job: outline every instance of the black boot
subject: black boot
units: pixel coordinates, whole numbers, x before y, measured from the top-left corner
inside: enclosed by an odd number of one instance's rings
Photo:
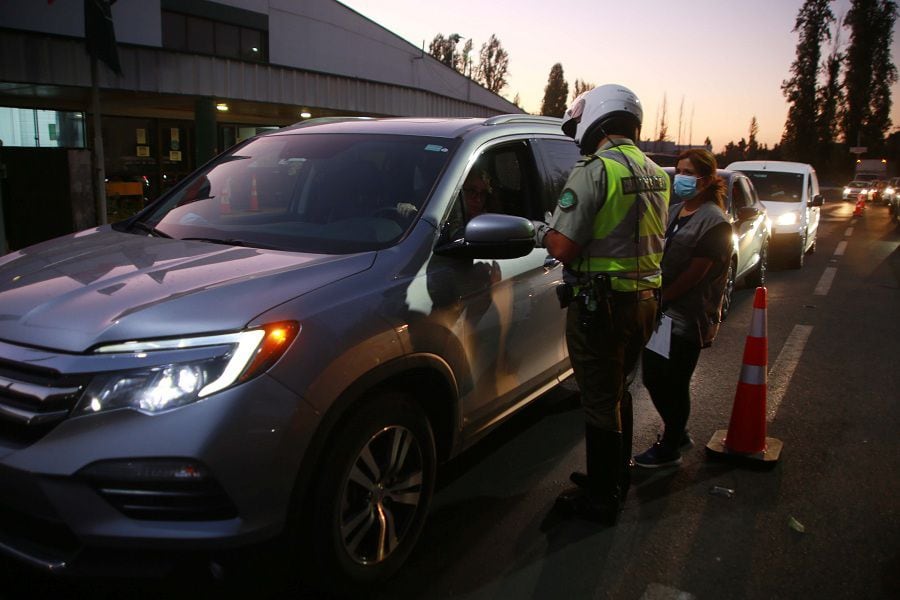
[[[633,452],[633,398],[627,389],[623,395],[620,407],[620,411],[622,427],[622,453],[620,463],[619,499],[621,505],[624,505],[629,488],[631,484],[631,459]]]
[[[557,498],[556,507],[564,514],[609,525],[614,524],[620,509],[619,490],[622,456],[622,433],[602,430],[587,424],[585,434],[587,465],[586,486],[573,488],[564,492]]]
[[[619,488],[619,503],[623,506],[631,483],[631,459],[633,448],[632,444],[633,436],[633,400],[630,392],[625,390],[620,407],[620,412],[622,427],[622,447]],[[587,490],[589,486],[587,473],[576,471],[570,474],[570,481],[580,488]],[[586,428],[586,437],[589,435]]]

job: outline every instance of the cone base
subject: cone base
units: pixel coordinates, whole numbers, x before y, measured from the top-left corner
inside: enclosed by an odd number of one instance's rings
[[[706,447],[707,455],[711,458],[718,458],[730,460],[748,465],[754,465],[773,466],[779,459],[784,443],[776,438],[766,437],[765,449],[761,452],[750,454],[734,452],[728,449],[724,443],[728,430],[716,430]]]

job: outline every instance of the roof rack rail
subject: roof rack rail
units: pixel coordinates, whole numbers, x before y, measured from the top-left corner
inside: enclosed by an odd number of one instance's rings
[[[512,114],[507,114],[497,115],[490,117],[483,122],[483,125],[490,126],[511,123],[540,123],[559,127],[563,121],[559,118],[539,115],[519,114],[516,113]]]
[[[282,130],[296,129],[308,126],[330,123],[334,123],[351,121],[370,120],[374,120],[376,117],[360,116],[333,116],[331,117],[321,117],[306,119],[302,121],[283,127]]]

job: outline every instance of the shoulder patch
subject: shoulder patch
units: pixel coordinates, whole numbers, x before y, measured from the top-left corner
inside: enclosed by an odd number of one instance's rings
[[[565,210],[570,209],[577,205],[577,196],[573,190],[567,188],[561,194],[558,201],[558,205],[561,209]]]

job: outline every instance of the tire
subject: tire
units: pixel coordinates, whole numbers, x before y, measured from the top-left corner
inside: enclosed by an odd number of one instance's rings
[[[430,424],[423,411],[404,394],[388,392],[371,397],[344,422],[323,454],[324,460],[313,488],[310,515],[303,515],[313,539],[295,539],[295,543],[308,547],[305,556],[312,558],[315,570],[310,573],[315,586],[332,593],[352,593],[385,580],[398,570],[409,556],[423,527],[433,492],[436,467],[436,454],[434,437]]]
[[[732,260],[729,265],[726,277],[725,289],[724,289],[723,294],[721,312],[721,321],[724,322],[729,314],[735,288],[735,281],[736,265],[734,260]]]
[[[794,256],[787,257],[787,266],[792,269],[800,269],[803,267],[805,258],[806,235],[804,235],[800,242],[799,248]]]
[[[748,287],[754,288],[758,287],[765,286],[768,267],[768,247],[769,243],[766,239],[762,245],[759,252],[759,260],[755,268],[748,275],[745,280]]]

